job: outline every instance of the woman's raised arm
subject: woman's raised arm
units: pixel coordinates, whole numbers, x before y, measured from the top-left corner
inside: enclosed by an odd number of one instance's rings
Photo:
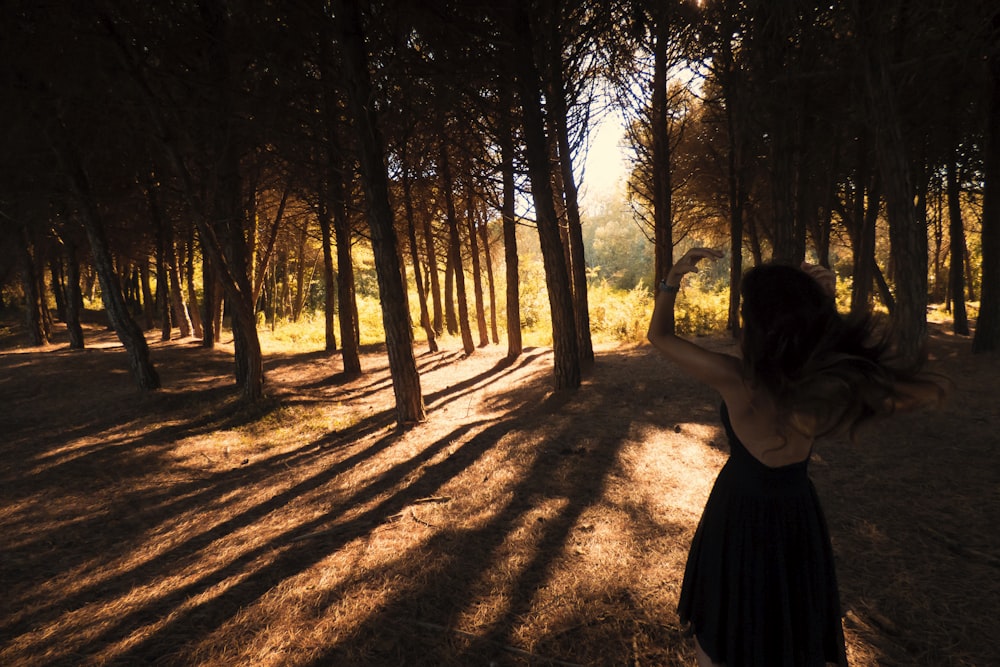
[[[697,271],[697,263],[704,259],[715,261],[723,256],[723,252],[708,248],[693,248],[686,253],[670,270],[665,278],[660,281],[647,336],[650,343],[688,375],[715,388],[723,393],[734,384],[741,382],[741,366],[735,357],[710,351],[675,335],[670,325],[677,294],[684,274]]]

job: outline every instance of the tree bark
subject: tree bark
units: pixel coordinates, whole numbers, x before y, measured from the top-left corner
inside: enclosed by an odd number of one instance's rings
[[[514,63],[523,119],[525,150],[542,254],[552,321],[555,386],[556,390],[574,389],[580,386],[581,370],[572,296],[555,207],[548,158],[548,142],[545,135],[545,123],[541,100],[542,89],[534,54],[535,46],[530,19],[525,7],[514,1],[514,20],[508,37],[513,45],[512,59]]]
[[[66,317],[65,321],[69,335],[70,349],[79,350],[85,347],[84,335],[80,319],[83,303],[80,281],[80,266],[77,247],[73,241],[65,241],[65,255],[66,273],[64,286],[65,290]]]
[[[148,347],[143,332],[129,313],[115,268],[100,212],[93,198],[89,180],[73,147],[66,142],[60,147],[60,155],[67,170],[71,185],[81,204],[82,221],[91,247],[91,253],[101,287],[102,300],[109,318],[119,339],[126,349],[133,377],[141,391],[148,391],[160,388],[160,379],[151,361]]]
[[[953,150],[946,166],[946,170],[949,223],[950,252],[949,289],[952,302],[953,322],[953,333],[965,336],[970,334],[965,298],[965,274],[964,270],[965,250],[965,234],[961,211],[960,194],[957,169],[957,150]]]
[[[301,316],[304,306],[306,293],[308,288],[306,277],[306,263],[307,237],[308,227],[304,219],[298,231],[296,266],[295,278],[296,282],[295,291],[292,307],[291,318],[293,322],[298,322]]]
[[[917,363],[922,357],[927,336],[927,229],[920,225],[914,203],[915,189],[896,96],[890,76],[885,35],[868,31],[886,27],[867,23],[862,30],[862,43],[865,48],[864,80],[869,114],[874,128],[877,163],[885,194],[893,272],[892,278],[896,289],[896,306],[891,315],[892,328],[899,358],[905,363]]]
[[[425,287],[422,274],[417,242],[415,215],[412,197],[412,184],[409,169],[404,166],[401,174],[403,189],[403,198],[408,238],[412,263],[414,268],[414,279],[419,305],[421,326],[424,330],[428,345],[429,351],[433,353],[439,351],[427,304]]]
[[[650,113],[652,189],[654,240],[654,282],[664,279],[673,264],[673,251],[671,197],[670,147],[668,131],[667,85],[668,53],[667,30],[664,21],[656,21],[653,50],[654,62]],[[666,324],[671,332],[675,331],[674,313],[670,308]],[[727,116],[732,113],[727,103]]]
[[[454,184],[451,173],[450,160],[443,138],[439,147],[441,177],[442,181],[442,194],[445,199],[446,207],[446,215],[449,237],[449,261],[457,294],[457,325],[462,336],[464,354],[469,355],[475,351],[470,325],[462,261],[461,242],[454,199]]]
[[[488,225],[484,223],[479,226],[481,245],[486,268],[490,305],[490,326],[493,344],[499,344],[499,340],[496,305],[496,296],[494,274],[492,259],[492,253],[489,238]]]
[[[725,100],[725,116],[727,135],[727,182],[730,230],[730,281],[727,326],[734,338],[738,338],[741,332],[740,307],[743,270],[743,246],[745,222],[745,207],[747,199],[745,179],[744,123],[740,109],[742,105],[742,92],[736,79],[736,70],[733,60],[731,34],[720,29],[720,39],[722,92]],[[750,234],[755,241],[757,235]]]
[[[459,326],[455,300],[455,255],[452,249],[450,227],[447,229],[448,235],[447,249],[445,260],[445,274],[443,299],[444,301],[444,324],[445,328],[450,335],[455,335],[459,333]]]
[[[479,347],[486,347],[489,343],[489,333],[487,329],[482,281],[482,270],[479,245],[479,237],[476,216],[476,205],[471,184],[467,192],[467,220],[468,232],[471,254],[474,302],[476,313],[477,328],[479,335]]]
[[[31,251],[32,245],[29,232],[26,226],[22,225],[19,230],[19,248],[22,282],[25,299],[25,322],[29,343],[33,346],[40,346],[49,343],[49,337],[42,310],[42,302],[43,296],[40,292],[38,276],[39,268]]]
[[[513,96],[510,88],[504,81],[500,86],[501,107],[499,121],[498,138],[501,150],[502,205],[501,212],[504,247],[506,286],[506,322],[508,346],[507,359],[512,361],[521,355],[523,348],[521,330],[519,300],[519,270],[515,214],[514,144],[511,117],[513,110]]]
[[[184,284],[187,295],[186,302],[181,298],[185,313],[190,318],[192,335],[197,338],[202,338],[204,334],[202,319],[200,315],[199,301],[195,286],[194,255],[195,251],[194,230],[193,225],[187,225],[187,237],[181,247],[185,249],[184,260]],[[182,263],[180,256],[175,254],[178,272]],[[178,291],[180,291],[180,282],[178,282]],[[177,246],[173,246],[176,251]]]
[[[558,196],[565,204],[571,288],[573,299],[575,326],[578,338],[578,349],[582,364],[589,365],[595,360],[590,331],[589,308],[585,257],[577,187],[575,180],[569,136],[562,61],[562,43],[559,22],[554,20],[549,46],[550,58],[551,94],[547,102],[551,117],[557,151],[562,193]]]
[[[870,312],[874,276],[877,266],[875,257],[876,223],[881,201],[881,181],[878,175],[868,178],[867,143],[862,141],[860,160],[856,178],[855,229],[853,249],[853,273],[851,313],[857,316]]]
[[[371,236],[381,300],[389,363],[396,403],[397,423],[400,427],[426,418],[420,383],[412,348],[412,334],[406,309],[391,205],[389,199],[388,177],[385,164],[384,146],[371,100],[374,91],[370,80],[363,28],[357,0],[335,0],[333,4],[338,41],[342,47],[343,65],[342,73],[347,92],[348,105],[358,133],[360,166],[367,198]]]
[[[980,292],[981,306],[975,330],[972,348],[974,352],[987,352],[1000,349],[1000,36],[1000,14],[995,13],[992,22],[992,33],[994,37],[989,63],[991,88],[984,160],[985,164],[984,171],[985,189],[983,197],[982,228],[982,276]]]
[[[337,342],[335,330],[335,315],[336,303],[333,254],[332,225],[329,206],[326,200],[327,192],[324,187],[318,194],[318,222],[320,227],[323,256],[324,312],[325,351],[332,352],[337,350]]]
[[[337,259],[338,293],[342,363],[345,375],[350,378],[361,375],[360,346],[355,290],[355,279],[353,266],[351,222],[348,207],[347,195],[349,182],[346,169],[335,169],[331,164],[330,171],[331,176],[334,235]],[[331,161],[336,158],[331,154]]]

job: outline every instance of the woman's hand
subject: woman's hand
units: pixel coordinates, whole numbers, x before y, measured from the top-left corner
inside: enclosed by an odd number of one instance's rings
[[[666,279],[667,283],[674,286],[679,285],[680,281],[684,274],[698,271],[697,263],[704,259],[715,261],[723,257],[723,251],[710,248],[692,248],[685,253],[674,265],[670,270]]]
[[[800,268],[817,282],[828,295],[834,298],[836,297],[836,275],[834,271],[820,265],[816,265],[806,262],[802,262]]]

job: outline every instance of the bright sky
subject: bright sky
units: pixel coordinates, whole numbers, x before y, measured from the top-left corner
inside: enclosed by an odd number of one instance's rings
[[[604,117],[594,130],[585,165],[584,178],[581,191],[581,203],[586,204],[588,199],[598,198],[614,193],[622,182],[627,170],[627,166],[621,145],[624,139],[623,118],[619,113],[611,112]]]

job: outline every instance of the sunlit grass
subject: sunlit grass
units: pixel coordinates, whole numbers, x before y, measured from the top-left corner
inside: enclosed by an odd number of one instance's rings
[[[639,343],[644,341],[654,298],[650,288],[641,283],[631,290],[616,289],[603,280],[592,283],[588,291],[588,298],[592,341],[596,343]],[[681,334],[700,335],[723,330],[726,326],[729,292],[723,287],[691,281],[678,296],[676,315],[677,329]],[[323,350],[325,346],[324,319],[321,312],[304,314],[298,321],[282,320],[272,323],[262,321],[258,329],[264,353],[298,353]],[[522,341],[525,347],[550,347],[553,341],[550,317],[539,304],[548,305],[544,292],[522,299]],[[360,344],[365,346],[384,342],[381,307],[376,297],[358,296]],[[416,324],[420,321],[416,294],[411,294],[411,319],[415,344],[423,344],[426,340],[425,332]],[[446,348],[460,345],[460,336],[446,333],[437,337],[439,344]],[[498,330],[501,337],[505,337],[505,303],[497,303]],[[478,331],[473,320],[473,338],[478,341]],[[335,331],[339,337],[339,321],[335,320]]]
[[[928,322],[935,324],[951,324],[954,319],[954,313],[952,309],[947,308],[945,303],[935,303],[928,306],[927,316]],[[970,319],[978,317],[980,305],[979,301],[965,303],[967,316]]]

